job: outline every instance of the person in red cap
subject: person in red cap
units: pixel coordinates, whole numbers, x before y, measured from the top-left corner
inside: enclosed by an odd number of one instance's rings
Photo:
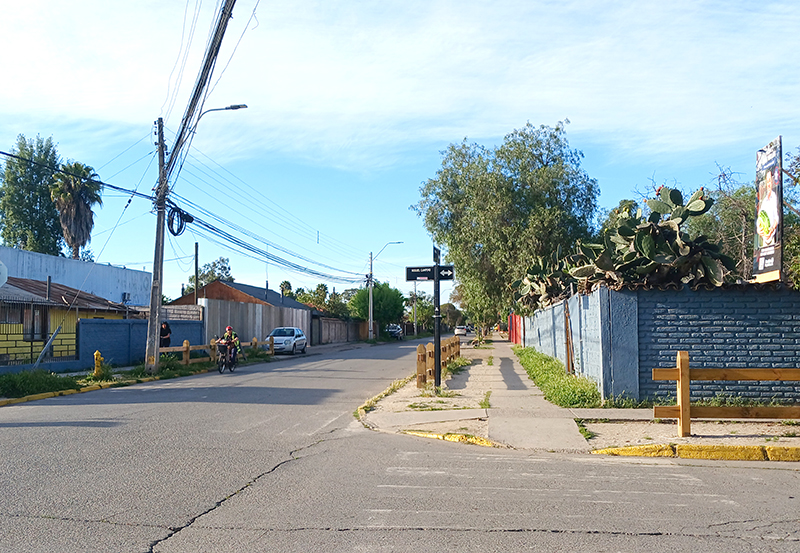
[[[226,330],[221,339],[229,342],[229,350],[232,357],[232,362],[235,367],[238,353],[241,353],[241,349],[240,342],[238,336],[231,326],[227,326]]]

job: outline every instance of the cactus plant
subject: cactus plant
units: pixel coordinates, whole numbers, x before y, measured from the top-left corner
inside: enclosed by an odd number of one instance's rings
[[[701,235],[693,239],[680,227],[687,219],[707,213],[714,201],[701,187],[685,204],[680,190],[660,187],[655,198],[645,201],[651,213],[645,218],[640,208],[634,215],[627,211],[618,216],[615,227],[605,234],[601,243],[578,243],[575,253],[565,257],[558,253],[547,259],[537,259],[524,278],[512,284],[515,299],[525,307],[541,308],[568,296],[571,288],[576,285],[578,290],[590,290],[602,285],[615,289],[631,284],[657,285],[678,284],[721,286],[727,273],[735,267],[734,261],[722,253],[720,246]]]

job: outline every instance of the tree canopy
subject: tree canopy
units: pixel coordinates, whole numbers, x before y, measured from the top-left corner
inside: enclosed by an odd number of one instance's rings
[[[37,135],[36,140],[27,140],[24,135],[19,134],[15,148],[10,152],[24,159],[11,158],[6,161],[0,185],[0,235],[5,245],[26,250],[52,255],[60,255],[64,240],[57,210],[51,196],[51,187],[54,182],[54,169],[59,166],[60,162],[56,147],[51,138],[44,139]]]
[[[234,282],[234,277],[232,276],[228,258],[221,257],[216,260],[201,267],[199,271],[199,278],[200,288],[216,280],[220,280]],[[185,288],[184,293],[187,294],[193,292],[195,288],[195,278],[193,274],[189,278],[189,285]]]
[[[592,232],[599,190],[596,182],[581,167],[582,152],[569,149],[565,128],[568,121],[552,127],[527,125],[508,134],[500,146],[489,148],[465,141],[451,145],[443,153],[442,167],[421,187],[421,201],[413,207],[436,242],[447,247],[446,259],[454,264],[464,306],[482,322],[489,323],[512,304],[513,293],[509,285],[522,275],[535,256],[547,256],[559,248],[572,249],[578,240],[587,238]]]
[[[373,284],[373,319],[378,322],[380,330],[384,328],[386,324],[395,323],[401,321],[404,313],[404,295],[398,290],[393,288],[387,283],[377,283]],[[350,311],[356,316],[362,319],[369,319],[369,288],[362,288],[357,291],[350,300]]]
[[[92,167],[75,161],[62,165],[61,171],[55,174],[54,181],[50,191],[52,199],[58,212],[64,238],[67,244],[72,250],[72,259],[80,259],[80,249],[89,242],[94,224],[94,214],[91,207],[95,204],[102,205],[101,193],[102,187],[98,176]]]

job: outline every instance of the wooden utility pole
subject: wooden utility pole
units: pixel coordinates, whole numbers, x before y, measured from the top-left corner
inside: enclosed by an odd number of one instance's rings
[[[165,147],[163,131],[163,119],[159,118],[156,122],[157,127],[159,168],[159,181],[156,192],[156,203],[157,217],[152,286],[151,291],[145,363],[147,372],[154,373],[158,371],[159,350],[160,342],[160,310],[162,293],[165,214],[166,199],[168,190],[165,166]]]

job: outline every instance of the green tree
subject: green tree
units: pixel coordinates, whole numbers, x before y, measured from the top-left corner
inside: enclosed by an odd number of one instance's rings
[[[61,171],[55,174],[54,181],[50,191],[52,199],[58,211],[60,223],[67,246],[72,249],[72,259],[80,259],[80,249],[89,242],[94,223],[92,207],[95,203],[102,206],[101,192],[102,187],[98,176],[90,166],[77,162],[71,162],[61,166]]]
[[[321,311],[325,311],[326,302],[328,295],[328,287],[324,284],[318,284],[316,288],[312,291],[308,291],[308,292],[301,288],[298,289],[295,298],[298,301],[316,309]]]
[[[279,287],[283,296],[294,298],[294,295],[292,291],[292,285],[287,279],[281,282]]]
[[[52,255],[59,255],[64,241],[56,207],[51,198],[51,189],[54,179],[54,170],[60,163],[56,148],[51,138],[43,139],[37,135],[36,140],[27,140],[24,135],[19,134],[15,148],[10,152],[23,159],[10,158],[6,161],[0,186],[0,223],[3,242],[6,246]]]
[[[230,282],[234,282],[234,277],[232,276],[228,258],[221,257],[216,260],[201,267],[199,271],[199,278],[200,288],[216,280],[221,280]],[[195,277],[193,275],[189,277],[189,285],[184,289],[184,294],[188,294],[193,292],[195,288]]]
[[[462,306],[486,319],[508,309],[514,299],[509,284],[522,276],[534,257],[548,255],[558,248],[572,249],[577,240],[586,238],[591,234],[596,212],[597,184],[581,167],[582,152],[569,149],[564,123],[559,123],[553,128],[545,126],[535,127],[529,123],[525,127],[508,134],[500,146],[492,149],[469,143],[451,144],[443,154],[442,168],[421,187],[421,201],[413,208],[422,218],[434,241],[447,247],[446,259],[455,265],[456,277],[461,284]]]
[[[433,302],[431,297],[422,292],[417,292],[416,297],[414,292],[410,292],[408,296],[405,300],[406,312],[406,317],[410,322],[414,323],[414,306],[416,302],[416,316],[417,328],[423,330],[429,330],[433,328],[434,307]]]
[[[373,318],[378,324],[378,329],[384,329],[387,324],[401,321],[404,313],[404,295],[398,290],[390,287],[388,283],[377,283],[373,284]],[[357,317],[363,319],[369,319],[369,288],[362,288],[350,299],[350,311]]]

